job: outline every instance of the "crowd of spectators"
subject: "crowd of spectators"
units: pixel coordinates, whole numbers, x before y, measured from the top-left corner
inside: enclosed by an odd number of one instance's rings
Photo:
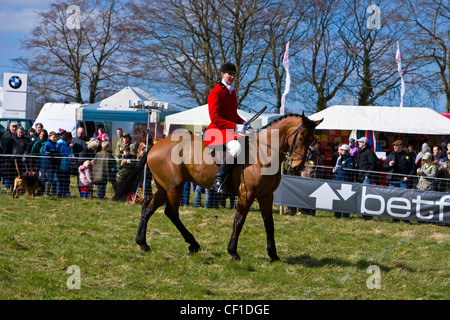
[[[76,131],[76,137],[62,129],[56,131],[49,132],[39,123],[35,124],[35,129],[25,133],[23,128],[18,126],[16,122],[11,121],[8,131],[3,134],[0,140],[0,180],[6,189],[12,191],[14,178],[18,175],[14,162],[17,162],[20,173],[38,172],[39,178],[45,185],[44,196],[66,197],[75,196],[70,190],[71,176],[76,176],[76,182],[79,196],[85,198],[94,197],[95,191],[97,199],[105,199],[106,187],[109,182],[115,190],[118,177],[135,164],[140,152],[145,149],[145,145],[145,141],[140,141],[144,148],[140,148],[137,142],[132,141],[131,135],[118,128],[117,133],[118,141],[115,146],[111,146],[111,140],[106,133],[102,124],[99,124],[93,137],[87,137],[83,128],[79,127]],[[151,183],[146,188],[151,194]]]
[[[130,134],[119,128],[116,132],[118,140],[115,146],[111,146],[111,140],[100,123],[92,139],[87,137],[83,128],[79,126],[73,138],[71,133],[61,129],[57,132],[49,132],[39,123],[35,124],[35,129],[25,132],[23,127],[19,127],[16,122],[12,121],[7,132],[0,138],[0,179],[7,190],[12,190],[14,178],[18,175],[15,166],[16,162],[20,171],[24,173],[37,169],[40,179],[45,185],[44,196],[70,197],[70,175],[76,176],[79,197],[93,197],[96,189],[96,198],[105,199],[106,187],[109,182],[115,190],[118,179],[134,166],[145,150],[147,136],[143,132],[138,142],[133,140]],[[362,137],[358,139],[350,138],[347,144],[338,145],[329,167],[324,166],[321,158],[320,143],[316,142],[309,148],[304,169],[300,172],[291,169],[289,158],[284,162],[283,173],[313,178],[334,179],[338,181],[356,182],[364,184],[381,184],[381,176],[385,175],[385,184],[390,187],[446,192],[450,192],[450,144],[435,145],[431,147],[425,142],[417,152],[411,145],[405,146],[402,140],[393,141],[393,148],[382,162],[372,149],[367,138]],[[206,194],[204,208],[226,207],[226,200],[229,199],[229,209],[236,208],[236,197],[229,195],[220,195],[186,181],[181,205],[198,207],[202,206],[202,194]],[[298,208],[290,207],[286,209],[292,214],[299,212],[304,214],[315,215],[315,210],[311,208]],[[151,196],[151,172],[147,169],[145,194]],[[333,216],[348,218],[350,213],[335,212]],[[191,186],[194,190],[194,201],[190,202]],[[150,137],[148,148],[152,147],[154,140]],[[363,215],[362,219],[371,220],[372,217]]]
[[[450,192],[450,144],[443,143],[430,147],[427,143],[423,143],[420,150],[416,151],[411,145],[405,146],[404,141],[397,139],[392,144],[392,148],[385,159],[381,160],[372,149],[368,138],[362,137],[358,139],[350,138],[347,144],[337,144],[329,166],[324,166],[320,164],[306,161],[304,169],[300,172],[293,170],[289,167],[290,159],[285,159],[283,174],[305,176],[305,172],[309,172],[315,167],[320,174],[313,177],[324,179],[333,179],[338,181],[355,182],[364,184],[379,185],[383,184],[389,187],[424,190],[442,192]],[[347,213],[335,212],[334,217],[339,218],[347,218],[351,215]],[[301,208],[301,213],[311,212],[312,208]],[[286,208],[292,214],[296,214],[297,208]],[[320,144],[316,143],[316,152],[320,155]],[[363,215],[362,218],[366,220],[372,220],[372,217]],[[397,218],[392,222],[400,222]],[[407,219],[402,221],[409,222]]]

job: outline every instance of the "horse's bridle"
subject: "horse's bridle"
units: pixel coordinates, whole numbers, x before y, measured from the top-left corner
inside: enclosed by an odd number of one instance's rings
[[[291,139],[292,143],[287,152],[279,149],[272,146],[266,142],[264,142],[257,138],[255,138],[251,137],[260,143],[262,142],[269,148],[277,151],[284,154],[286,157],[290,157],[290,156],[293,152],[301,157],[299,159],[295,159],[291,158],[291,166],[294,161],[300,161],[304,159],[307,159],[307,153],[305,154],[304,155],[295,150],[294,149],[295,144],[298,137],[298,133],[302,128],[302,124],[300,124],[296,129],[295,131],[291,133],[288,137],[288,139],[293,135],[295,136]],[[289,146],[289,142],[288,140],[288,144]]]
[[[300,161],[307,158],[307,156],[305,153],[304,155],[299,153],[298,151],[294,150],[294,147],[296,143],[300,129],[302,129],[302,124],[300,124],[295,131],[291,133],[288,137],[288,139],[293,135],[295,136],[292,139],[292,143],[287,153],[285,153],[286,156],[290,156],[293,152],[301,157],[299,159],[295,159],[291,158],[291,166],[294,161]],[[288,140],[288,145],[289,145],[289,141]],[[302,140],[301,136],[300,139]]]

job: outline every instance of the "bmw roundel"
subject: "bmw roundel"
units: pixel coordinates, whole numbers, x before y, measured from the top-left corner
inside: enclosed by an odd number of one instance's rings
[[[15,89],[19,89],[22,84],[22,81],[19,76],[12,76],[9,80],[9,84],[11,88]]]

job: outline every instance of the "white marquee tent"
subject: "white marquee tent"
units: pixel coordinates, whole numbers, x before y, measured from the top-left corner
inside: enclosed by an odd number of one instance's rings
[[[309,116],[310,120],[316,120],[325,119],[316,129],[335,130],[370,130],[382,132],[418,134],[439,135],[450,135],[450,120],[434,110],[427,108],[399,107],[373,106],[354,106],[336,105]]]
[[[75,133],[77,126],[76,114],[78,109],[82,108],[83,105],[78,103],[46,103],[41,110],[34,123],[42,123],[45,129],[49,132],[53,131],[57,132],[61,128],[75,135]]]

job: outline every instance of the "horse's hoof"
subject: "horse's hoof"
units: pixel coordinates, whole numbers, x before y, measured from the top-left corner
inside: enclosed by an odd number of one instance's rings
[[[191,246],[193,245],[189,246],[189,252],[190,254],[194,254],[200,251],[200,246]]]
[[[271,259],[270,263],[272,263],[281,261],[279,257],[278,256],[276,257]]]
[[[231,261],[239,261],[241,259],[239,255],[237,254],[231,254]]]
[[[150,247],[146,244],[141,244],[140,247],[141,250],[147,252],[151,250]]]

